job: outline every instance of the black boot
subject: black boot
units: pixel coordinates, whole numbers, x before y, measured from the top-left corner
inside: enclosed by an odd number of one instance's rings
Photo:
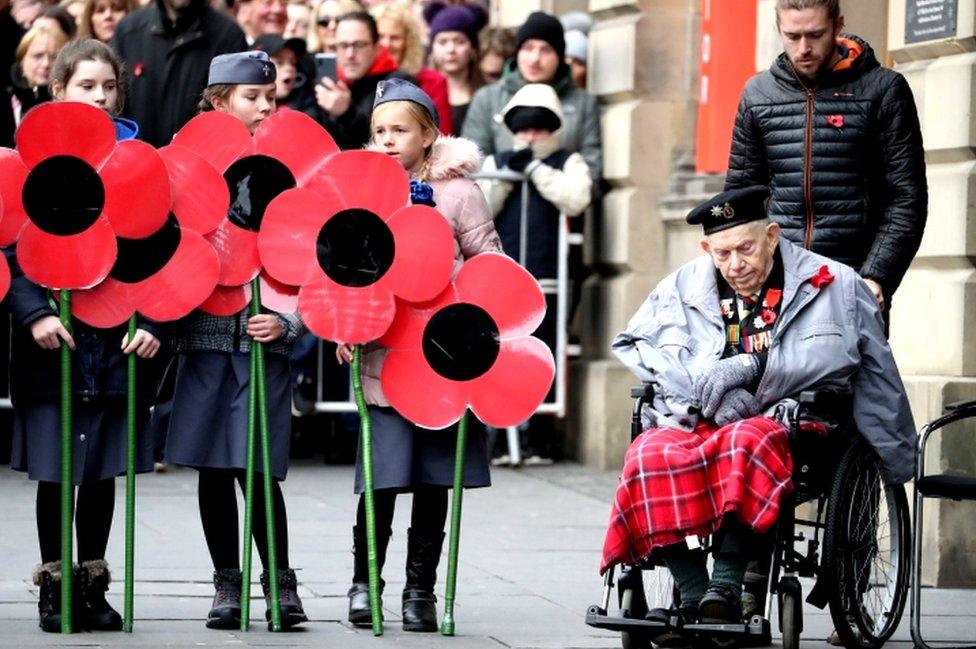
[[[436,600],[434,593],[437,568],[445,535],[442,531],[429,536],[416,533],[412,529],[408,531],[408,550],[406,562],[406,581],[402,598],[403,629],[407,631],[432,632],[437,631]]]
[[[80,592],[79,605],[80,613],[79,626],[84,629],[102,631],[122,631],[122,618],[118,612],[110,606],[106,600],[105,595],[111,582],[111,574],[107,563],[104,559],[84,561],[76,572],[79,594]]]
[[[61,561],[56,561],[38,565],[35,569],[33,575],[33,584],[39,587],[39,600],[38,604],[39,616],[39,626],[43,631],[59,633],[61,629]]]
[[[297,591],[297,578],[293,569],[279,570],[279,598],[282,630],[309,621],[303,609],[302,603]],[[265,616],[269,623],[269,630],[271,630],[271,594],[268,570],[263,570],[261,576],[261,583],[267,607]]]
[[[354,626],[367,628],[372,626],[372,618],[369,599],[368,576],[368,558],[366,530],[354,525],[353,532],[354,546],[353,544],[354,566],[353,582],[348,592],[348,596],[350,601],[348,619]],[[378,570],[382,571],[391,534],[391,529],[377,530],[377,556]],[[379,580],[381,595],[385,585],[384,580]]]
[[[241,600],[242,578],[240,569],[221,569],[215,571],[213,577],[215,592],[211,608],[206,623],[206,627],[214,629],[235,629],[240,628],[241,620]]]

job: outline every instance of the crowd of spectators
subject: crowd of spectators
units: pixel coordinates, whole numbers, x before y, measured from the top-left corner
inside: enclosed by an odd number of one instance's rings
[[[0,146],[13,146],[13,133],[27,109],[50,99],[47,76],[54,58],[65,43],[76,38],[94,38],[110,44],[124,61],[130,97],[123,114],[139,122],[143,139],[158,147],[167,144],[177,129],[195,114],[211,57],[222,53],[252,49],[266,50],[278,68],[278,104],[309,114],[326,127],[343,148],[359,148],[367,142],[369,113],[377,82],[390,76],[412,79],[433,98],[440,112],[442,133],[472,137],[489,155],[498,149],[490,140],[499,130],[484,121],[500,109],[521,83],[539,81],[552,84],[564,99],[570,84],[585,88],[586,40],[591,21],[585,13],[564,16],[565,38],[559,33],[558,71],[546,69],[539,79],[523,77],[516,66],[516,30],[489,26],[487,3],[479,0],[58,0],[0,0]],[[335,78],[322,78],[314,57],[325,54],[336,56]],[[478,91],[505,78],[506,91],[475,103]],[[592,151],[582,151],[594,172],[600,164]],[[570,150],[592,146],[574,135]],[[568,135],[577,132],[574,111],[570,112]],[[472,107],[476,124],[464,130]],[[589,120],[588,105],[582,115]]]
[[[369,143],[371,115],[378,83],[389,78],[405,78],[417,84],[432,98],[440,116],[440,133],[472,139],[487,158],[486,171],[506,167],[526,174],[536,216],[547,227],[533,228],[527,235],[545,242],[547,260],[553,260],[555,216],[568,199],[574,216],[590,203],[603,172],[597,100],[586,91],[587,34],[592,23],[587,14],[577,12],[558,18],[536,11],[516,30],[489,25],[488,3],[480,0],[53,0],[0,0],[0,146],[13,146],[15,129],[30,108],[51,99],[48,87],[52,65],[60,49],[72,39],[95,38],[110,45],[123,61],[127,100],[121,114],[140,124],[140,138],[157,147],[167,145],[180,127],[196,115],[213,56],[251,49],[265,51],[276,65],[277,110],[296,110],[307,114],[327,129],[342,149],[360,149]],[[543,107],[535,107],[521,134],[500,118],[521,88],[540,84],[548,87],[550,95],[529,89],[528,97],[545,98]],[[513,220],[521,194],[508,186],[495,208],[496,220]],[[517,230],[505,250],[517,258]],[[538,119],[541,110],[559,118]]]

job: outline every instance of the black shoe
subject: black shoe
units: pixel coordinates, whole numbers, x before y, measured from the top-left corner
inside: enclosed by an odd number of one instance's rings
[[[685,625],[697,623],[698,605],[694,603],[677,607],[652,609],[645,615],[645,619],[665,624],[669,627],[658,634],[650,639],[655,646],[669,649],[681,649],[692,646],[690,640],[681,634],[679,629]]]
[[[368,582],[368,555],[366,534],[365,530],[355,526],[353,530],[353,541],[354,569],[353,582],[348,592],[349,602],[348,621],[357,627],[366,628],[372,627],[372,617],[369,599]],[[377,559],[379,571],[382,571],[391,534],[391,529],[377,531]],[[386,583],[380,578],[379,583],[381,596]]]
[[[39,599],[38,603],[39,619],[39,626],[44,632],[61,633],[61,561],[55,561],[42,564],[36,567],[33,576],[33,583],[39,587]]]
[[[368,628],[372,626],[372,618],[369,597],[369,592],[368,583],[358,582],[354,582],[351,586],[347,594],[349,598],[349,606],[348,621],[357,627]],[[381,579],[381,592],[384,584]]]
[[[439,561],[444,538],[444,532],[427,535],[414,532],[411,528],[408,532],[408,550],[406,564],[406,583],[402,598],[402,622],[404,631],[427,632],[437,632],[436,599],[433,591],[436,580],[436,572]]]
[[[297,592],[297,580],[294,569],[279,570],[279,599],[281,618],[281,625],[284,630],[308,621],[300,598]],[[267,606],[265,618],[269,621],[269,630],[271,630],[271,596],[269,578],[269,574],[266,569],[261,575],[261,584]]]
[[[237,569],[221,569],[214,572],[213,579],[215,590],[212,606],[207,618],[206,627],[214,629],[236,629],[241,627],[241,598],[242,580],[241,571]]]
[[[104,559],[84,561],[75,573],[78,582],[80,616],[78,621],[80,628],[99,631],[121,631],[123,622],[120,614],[110,606],[106,600],[105,595],[111,582],[111,574],[107,563]]]
[[[721,624],[738,623],[742,622],[741,589],[733,589],[724,585],[712,584],[708,589],[699,604],[699,616],[702,624]]]

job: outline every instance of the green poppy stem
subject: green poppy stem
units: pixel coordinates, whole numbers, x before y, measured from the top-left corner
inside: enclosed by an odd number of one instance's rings
[[[446,636],[453,636],[455,632],[454,607],[456,588],[462,501],[463,497],[463,487],[467,441],[467,413],[466,409],[458,424],[455,459],[454,480],[451,503],[452,507],[449,543],[448,565],[446,581],[445,610],[441,627],[441,633]]]
[[[126,490],[125,513],[125,586],[123,631],[131,634],[133,626],[134,592],[134,539],[135,497],[135,471],[137,436],[136,424],[137,376],[137,357],[135,353],[130,353],[127,358],[127,428],[126,451]],[[133,315],[129,318],[127,341],[131,343],[137,332],[137,317]]]
[[[65,341],[60,341],[61,379],[61,476],[62,498],[61,543],[61,591],[61,629],[63,634],[72,634],[73,586],[73,510],[74,498],[73,473],[72,369],[71,350]],[[69,290],[61,289],[59,315],[62,326],[71,333],[71,298]]]
[[[268,563],[265,567],[269,576],[269,587],[271,598],[271,630],[275,632],[281,631],[280,582],[278,569],[275,516],[272,488],[272,476],[268,403],[268,394],[266,380],[265,350],[263,343],[252,340],[252,353],[255,359],[256,373],[251,379],[257,379],[258,419],[261,442],[266,530],[268,546]],[[261,300],[259,278],[254,278],[251,283],[252,296],[250,311],[252,316],[260,313]]]
[[[362,350],[361,345],[354,345],[351,367],[351,374],[354,394],[360,420],[360,434],[363,481],[363,490],[365,502],[369,596],[373,632],[375,636],[383,635],[383,623],[380,596],[379,575],[373,485],[372,440],[370,419],[366,404],[362,386],[361,373]]]
[[[248,393],[247,438],[245,472],[244,515],[241,606],[241,632],[249,631],[252,557],[253,507],[254,465],[257,401],[257,384],[254,378],[257,374],[256,367],[256,356],[253,346],[250,356],[250,367]]]

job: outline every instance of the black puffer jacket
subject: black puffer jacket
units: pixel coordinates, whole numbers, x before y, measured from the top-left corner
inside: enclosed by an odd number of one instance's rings
[[[781,54],[770,69],[749,80],[743,92],[735,122],[726,189],[758,184],[771,187],[770,217],[782,226],[785,238],[860,270],[862,276],[876,280],[889,297],[897,288],[920,245],[927,213],[927,192],[923,146],[914,98],[904,76],[880,65],[869,45],[856,37],[844,35],[840,42],[844,58],[812,88],[801,83],[786,55]]]

